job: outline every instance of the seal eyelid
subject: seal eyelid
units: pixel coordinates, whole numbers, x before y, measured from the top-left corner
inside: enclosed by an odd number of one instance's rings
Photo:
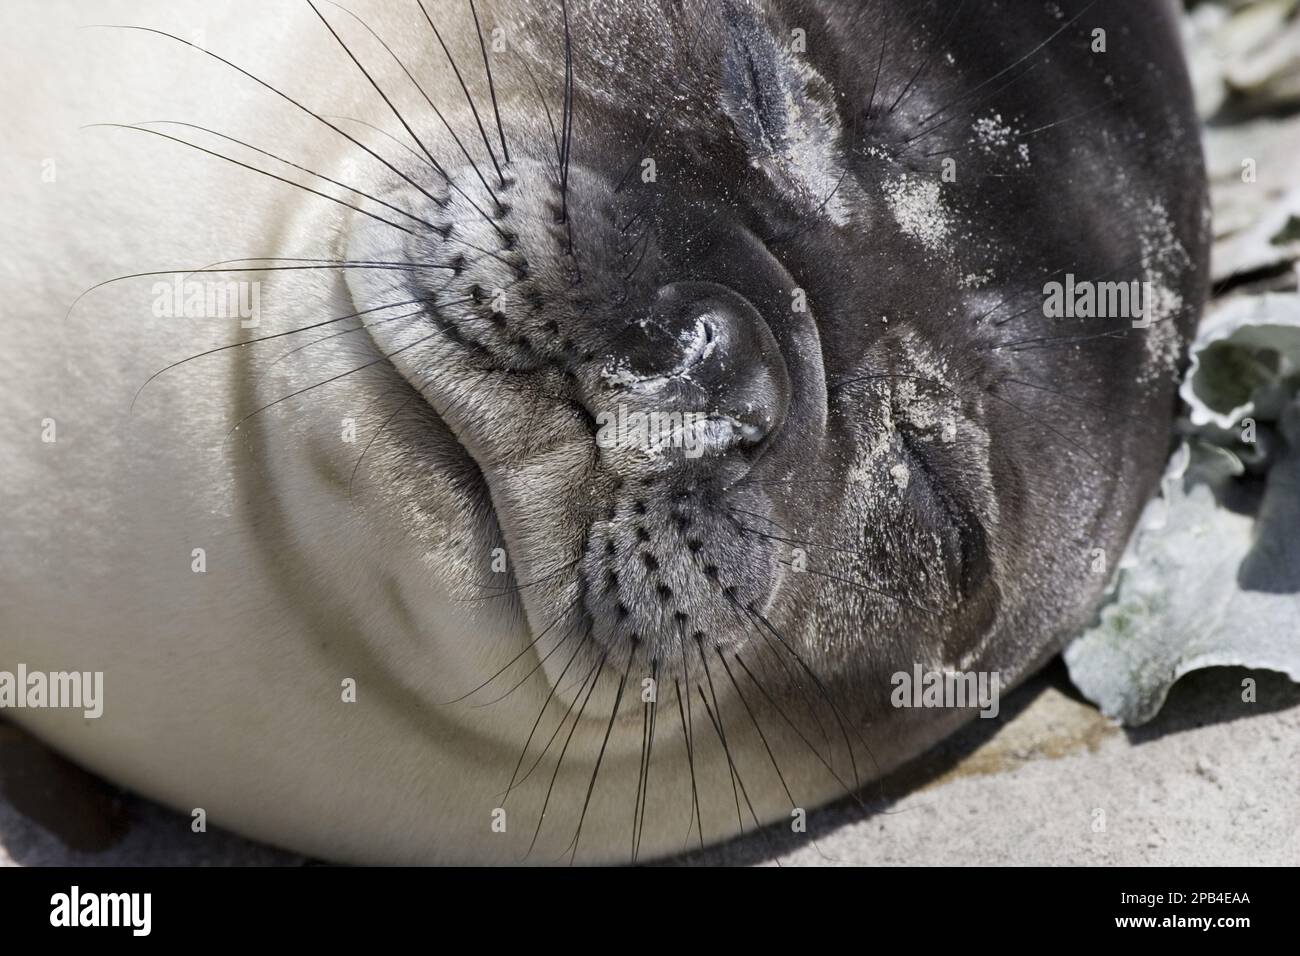
[[[786,68],[780,58],[780,53],[766,29],[748,9],[740,9],[737,4],[729,3],[724,6],[724,21],[728,29],[722,67],[722,99],[724,109],[750,148],[763,153],[775,153],[786,139],[790,93]]]

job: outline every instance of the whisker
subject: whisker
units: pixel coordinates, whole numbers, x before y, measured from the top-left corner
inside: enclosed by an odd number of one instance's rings
[[[740,790],[737,786],[738,776],[726,739],[725,733],[719,723],[715,721],[704,696],[702,688],[697,683],[697,691],[699,692],[710,720],[714,722],[714,728],[717,733],[727,761],[737,816],[739,830],[743,834],[745,829],[740,807]],[[701,662],[703,666],[710,693],[713,697],[715,706],[718,704],[707,662],[702,639],[697,635],[695,639]]]
[[[478,111],[459,68],[454,58],[425,7],[423,0],[416,0],[429,26],[433,32],[447,59],[464,94],[480,133],[486,149],[496,171],[499,181],[504,185],[505,179],[483,125]]]
[[[383,157],[347,133],[301,103],[255,75],[232,62],[196,44],[161,30],[153,28],[128,25],[102,24],[97,26],[112,29],[132,30],[160,35],[191,48],[220,62],[277,95],[353,144],[378,161],[437,205],[440,201],[433,195]]]
[[[516,58],[524,69],[527,75],[545,114],[552,138],[556,154],[555,161],[556,185],[559,186],[559,164],[562,160],[562,153],[557,132],[549,105],[531,68],[523,57],[516,52]]]
[[[720,650],[715,648],[715,652],[747,714],[760,740],[793,811],[799,810],[798,802],[794,798],[761,725]],[[810,838],[810,842],[823,859],[829,859],[821,850],[816,841]]]
[[[277,161],[323,181],[350,191],[410,219],[415,222],[432,228],[433,224],[399,207],[362,190],[319,173],[283,157],[221,132],[193,123],[163,120],[133,124],[137,127],[165,124],[186,127],[202,131],[238,145]]]
[[[887,111],[885,115],[892,115],[933,60],[949,34],[967,0],[959,0],[946,25],[934,42],[924,59]]]
[[[768,631],[791,656],[812,681],[828,704],[844,739],[852,770],[855,788],[860,788],[861,782],[852,745],[844,718],[829,691],[817,675],[788,643],[763,614],[748,607],[747,612]]]
[[[360,371],[382,364],[396,355],[445,333],[446,329],[439,328],[430,334],[396,350],[348,371],[339,374],[293,392],[261,407],[240,419],[226,435],[226,442],[246,422],[257,415],[284,402],[321,387],[331,384]]]
[[[515,783],[515,788],[522,786],[542,762],[554,742],[577,701],[577,696],[553,731],[545,746],[527,770]],[[586,677],[579,684],[576,693],[578,697],[586,683]],[[575,653],[582,651],[584,647],[581,643],[575,649]],[[594,663],[590,671],[588,671],[587,677],[596,669]],[[560,687],[560,683],[558,680],[556,684],[557,694]]]
[[[495,203],[499,204],[499,200],[493,192],[473,158],[450,123],[428,95],[423,86],[419,83],[403,61],[383,38],[361,18],[350,10],[331,0],[325,0],[354,19],[383,47],[397,64],[447,130],[473,170],[485,190]],[[436,169],[450,182],[450,178],[440,165],[436,165]],[[431,156],[430,161],[437,163]]]
[[[413,231],[390,220],[333,196],[305,185],[205,148],[178,137],[143,127],[112,123],[96,123],[82,128],[115,128],[145,133],[163,138],[225,161],[234,165],[257,173],[268,178],[281,182],[345,207],[409,235],[417,235]],[[432,224],[413,216],[411,217],[435,229]]]
[[[502,805],[508,799],[515,786],[520,770],[527,755],[528,749],[545,714],[570,668],[584,648],[580,642],[574,649],[556,680],[553,682],[525,741],[502,799]]]
[[[573,88],[572,45],[567,0],[560,0],[563,18],[565,55],[565,79],[562,122],[561,184],[562,204],[562,221],[568,223],[567,204],[567,191],[570,157],[573,110]]]
[[[491,684],[533,649],[559,621],[564,619],[575,607],[571,606],[527,644],[505,664],[484,681],[471,690],[457,698],[442,702],[444,706],[459,703],[473,696]]]
[[[688,719],[687,714],[689,707],[684,710],[680,685],[676,678],[674,684],[680,721],[688,760],[692,801],[692,810],[698,833],[700,849],[704,848],[704,842],[694,762],[692,734],[688,727]],[[688,826],[683,845],[689,842],[689,835],[691,831],[692,812],[688,812]]]
[[[136,392],[130,404],[129,413],[133,411],[135,405],[141,394],[150,383],[165,373],[189,362],[218,353],[293,335],[319,328],[374,312],[432,300],[433,299],[416,299],[376,307],[347,315],[322,321],[298,328],[253,339],[206,350],[168,365],[149,376]]]
[[[649,702],[643,702],[643,713],[642,734],[636,794],[632,819],[630,861],[636,863],[638,836],[638,821],[640,817],[643,787],[646,783],[646,756],[648,744],[647,740],[649,729]]]
[[[648,794],[657,726],[658,670],[658,660],[652,662],[652,678],[654,682],[655,694],[654,699],[649,703],[650,713],[650,720],[649,737],[646,756],[645,785],[641,806],[641,814],[637,829],[637,835],[633,855],[634,862],[639,856],[642,835],[644,831],[645,817],[648,800]]]
[[[488,56],[481,26],[474,0],[468,0],[478,38],[489,88],[490,96],[503,154],[503,161],[507,166],[511,163],[502,123],[490,61]]]
[[[384,421],[376,432],[365,445],[352,470],[348,484],[348,495],[350,503],[354,503],[353,492],[353,487],[362,462],[369,450],[388,427],[404,409],[420,396],[417,392],[405,399]]]
[[[771,843],[762,829],[761,822],[755,811],[738,768],[731,755],[721,718],[721,711],[714,696],[714,707],[710,708],[708,700],[704,697],[703,690],[697,686],[704,708],[722,745],[733,781],[733,788],[738,785],[740,794],[754,822],[755,828],[766,842]],[[743,821],[740,817],[738,808],[738,821],[740,821],[740,833],[744,833]],[[773,854],[773,860],[780,866],[779,860]],[[708,669],[706,663],[706,674]]]
[[[926,123],[945,112],[953,106],[972,95],[1034,56],[1081,19],[1096,5],[1097,0],[1091,0],[1082,10],[1022,57],[975,86],[965,91],[952,101],[922,120],[922,124]]]
[[[606,656],[602,656],[597,665],[592,665],[595,676],[588,689],[576,716],[571,726],[556,762],[555,769],[551,778],[538,820],[537,826],[524,859],[528,858],[531,854],[539,837],[557,778],[574,733],[581,721],[583,714],[595,688],[598,684],[603,673],[606,661]],[[574,698],[574,704],[583,691],[580,685],[577,695]],[[561,725],[562,728],[564,718],[562,718]],[[587,684],[585,679],[583,687]]]
[[[341,260],[331,265],[317,265],[262,267],[178,269],[138,273],[115,277],[95,284],[76,297],[65,316],[66,321],[82,299],[100,289],[112,284],[139,278],[150,278],[182,274],[188,276],[202,274],[331,270],[414,271],[425,269],[454,272],[453,267],[433,264],[404,264],[356,262]],[[259,261],[311,261],[336,262],[332,260],[288,260],[254,260]],[[230,260],[235,261],[255,261],[251,260]]]
[[[883,1],[877,6],[881,14],[882,32],[882,39],[879,56],[867,106],[865,112],[866,116],[871,117],[872,111],[877,93],[888,46],[889,28],[889,19],[885,13]],[[877,118],[872,117],[873,128]]]
[[[755,653],[764,652],[775,662],[785,680],[795,687],[804,706],[821,736],[829,755],[833,759],[833,755],[830,736],[820,718],[811,696],[799,675],[778,651],[773,649],[771,640],[762,631],[755,628],[752,622],[745,622],[766,644],[756,645]]]
[[[507,698],[512,694],[542,668],[550,657],[573,636],[575,632],[572,624],[562,638],[548,651],[543,655],[533,667],[508,690],[500,696],[480,705],[475,705],[476,708],[487,707]],[[580,602],[574,602],[568,609],[539,635],[538,641],[560,620],[572,613]]]
[[[286,351],[269,363],[256,380],[255,385],[260,385],[265,379],[270,370],[293,355],[330,340],[368,330],[394,322],[418,316],[423,314],[423,309],[416,310],[385,318],[376,320],[368,324],[362,323],[348,329],[337,332],[333,332]],[[425,301],[436,301],[435,297]],[[457,304],[453,302],[446,304]]]
[[[483,601],[494,600],[514,594],[531,587],[538,586],[556,578],[580,563],[581,558],[577,558],[562,565],[554,571],[542,577],[523,584],[518,584],[498,587],[485,584],[484,589],[496,589],[498,593],[488,595],[481,597],[464,599],[459,603],[474,603]]]
[[[629,653],[627,666],[619,681],[609,719],[597,758],[591,775],[573,839],[571,843],[570,866],[575,861],[579,846],[580,836],[607,746],[619,708],[636,649],[635,644]]]
[[[1069,436],[1054,427],[1049,423],[1034,415],[990,389],[984,391],[988,396],[1020,413],[1032,422],[1045,429],[1068,444],[1086,457],[1102,470],[1118,478],[1117,474],[1085,447]]]

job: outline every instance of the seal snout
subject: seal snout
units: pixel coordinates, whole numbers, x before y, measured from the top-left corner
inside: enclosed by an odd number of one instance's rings
[[[720,285],[706,282],[676,282],[659,288],[645,317],[631,323],[621,340],[619,357],[606,366],[595,412],[597,420],[644,428],[647,441],[639,454],[606,456],[617,471],[660,470],[665,461],[709,458],[713,466],[733,481],[753,465],[771,437],[783,427],[790,402],[790,378],[775,339],[759,311],[739,293]]]
[[[609,646],[631,639],[643,643],[650,654],[667,655],[686,636],[712,648],[733,643],[746,609],[766,606],[779,574],[773,540],[746,530],[747,515],[764,515],[770,507],[761,487],[747,484],[745,478],[785,424],[790,404],[790,376],[773,334],[757,309],[738,292],[713,282],[676,282],[661,287],[651,298],[648,309],[618,336],[618,357],[607,364],[593,399],[601,461],[616,483],[614,502],[605,519],[593,524],[583,567],[594,639]]]

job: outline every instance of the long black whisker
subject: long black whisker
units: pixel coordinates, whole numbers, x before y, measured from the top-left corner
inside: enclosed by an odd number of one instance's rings
[[[362,365],[293,392],[259,408],[240,419],[226,435],[226,441],[245,423],[257,415],[284,402],[321,387],[331,384],[358,372],[386,362],[396,355],[445,333],[447,329],[439,328],[433,332],[392,352],[388,353]]]
[[[491,66],[474,0],[468,0],[480,46],[496,123],[503,152],[503,160],[506,165],[510,165],[510,159],[497,98]]]
[[[304,271],[327,270],[416,271],[422,269],[431,269],[437,271],[454,271],[453,267],[429,264],[403,264],[318,260],[304,260],[312,261],[337,262],[331,265],[313,265],[297,266],[181,269],[163,270],[118,276],[95,284],[77,296],[70,306],[65,318],[69,318],[82,299],[100,289],[112,284],[133,279],[180,275],[190,276],[199,274]],[[230,260],[235,261],[305,261],[301,260]]]
[[[649,720],[650,702],[642,702],[643,716],[641,740],[641,748],[638,772],[637,786],[632,817],[630,861],[635,864],[637,855],[638,833],[638,822],[640,818],[641,810],[643,789],[646,784],[646,757],[648,746]]]
[[[689,704],[684,710],[679,681],[674,678],[674,685],[677,698],[678,709],[687,756],[690,775],[691,794],[692,800],[691,812],[688,812],[688,826],[683,843],[689,842],[692,816],[697,828],[700,848],[703,849],[704,843],[694,761],[692,734],[688,727],[688,718],[685,713],[689,710]]]
[[[830,692],[812,669],[781,635],[763,614],[750,608],[746,608],[747,612],[769,632],[790,655],[813,682],[823,696],[830,708],[843,737],[851,765],[855,788],[861,787],[861,778],[857,768],[856,759],[845,721]]]
[[[549,631],[573,610],[573,606],[570,606],[547,627],[528,643],[505,664],[484,681],[466,693],[456,698],[441,703],[445,705],[452,705],[463,701],[473,696],[491,684],[533,649],[537,645],[541,642]]]
[[[171,135],[139,126],[113,123],[96,123],[83,128],[116,128],[150,134],[182,145],[222,160],[236,166],[246,169],[338,204],[409,235],[417,235],[413,231],[392,221],[339,198],[225,155]],[[428,223],[418,217],[410,217],[432,228],[436,228],[432,223]]]
[[[364,20],[347,8],[340,5],[333,0],[325,0],[357,21],[386,51],[403,72],[433,112],[442,123],[466,159],[485,190],[494,202],[499,202],[480,170],[478,165],[461,140],[454,128],[435,104],[404,62],[384,39]],[[445,171],[439,166],[437,170],[450,180]]]
[[[496,590],[496,593],[490,594],[480,597],[464,599],[457,603],[474,603],[491,600],[495,600],[512,595],[531,587],[539,586],[560,576],[580,563],[581,558],[577,558],[562,565],[552,572],[542,577],[525,583],[501,586],[483,585],[483,590]]]
[[[496,171],[499,181],[504,184],[505,180],[475,104],[459,68],[454,58],[424,5],[423,0],[416,0],[419,6],[453,70],[457,80],[464,94],[480,133],[486,149]]]
[[[913,74],[886,112],[886,115],[892,115],[933,60],[956,21],[957,17],[965,5],[966,0],[959,0],[945,27],[936,38],[930,49],[921,64]]]
[[[405,408],[418,398],[419,394],[415,393],[405,399],[384,421],[376,432],[365,445],[352,470],[348,484],[348,492],[349,502],[353,504],[353,487],[362,462],[368,452],[382,434],[386,431],[388,427]]]
[[[657,724],[658,674],[658,660],[652,663],[652,678],[654,689],[654,697],[649,704],[650,712],[650,719],[649,738],[646,757],[645,784],[641,804],[641,813],[637,828],[637,835],[633,855],[633,862],[639,857],[642,836],[644,831],[646,809],[648,804],[648,796]]]
[[[1087,14],[1096,4],[1097,0],[1091,0],[1081,11],[1065,23],[1030,51],[1009,65],[975,86],[966,90],[947,104],[921,120],[922,126],[968,97],[978,92],[989,84],[1006,74],[1038,53]]]
[[[359,188],[331,178],[269,151],[260,148],[237,138],[197,124],[180,121],[163,121],[145,121],[134,126],[139,127],[162,124],[186,127],[202,131],[270,158],[325,182],[350,191],[422,225],[433,228],[433,224],[393,204],[379,198]]]
[[[136,392],[130,404],[129,414],[133,410],[136,403],[142,393],[149,384],[165,373],[189,362],[232,349],[240,348],[300,333],[319,328],[374,312],[432,300],[428,299],[417,299],[380,306],[343,316],[322,321],[298,328],[207,350],[170,364],[150,375]]]
[[[629,653],[628,663],[618,685],[609,719],[588,785],[575,833],[571,843],[570,866],[576,859],[582,829],[613,727],[618,715],[619,708],[636,649],[635,644]]]
[[[562,205],[562,221],[568,223],[567,189],[570,160],[573,107],[573,88],[572,45],[567,0],[561,0],[564,32],[565,58],[565,80],[562,119],[561,185]]]
[[[553,141],[555,152],[555,168],[556,178],[555,182],[558,188],[560,182],[559,164],[562,160],[562,153],[557,132],[549,105],[531,68],[523,57],[516,52],[516,56],[528,77],[543,108]]]
[[[196,44],[161,30],[153,28],[127,25],[102,24],[97,26],[113,29],[135,30],[160,35],[182,44],[213,58],[257,83],[288,102],[338,134],[378,161],[428,198],[431,202],[438,203],[438,199],[382,156],[301,103],[255,75],[232,62]]]
[[[505,792],[501,799],[503,804],[509,797],[515,786],[520,770],[527,755],[529,747],[542,721],[549,706],[570,668],[584,649],[580,642],[574,648],[564,667],[555,681],[553,682],[525,741]]]
[[[542,668],[550,657],[575,634],[574,625],[571,625],[560,640],[538,660],[536,664],[502,695],[492,700],[479,705],[475,705],[476,708],[486,707],[499,702],[512,694]],[[572,613],[578,605],[576,601],[558,618],[539,635],[538,641],[561,619]]]
[[[542,762],[558,735],[581,694],[582,689],[586,684],[586,677],[579,683],[574,700],[570,704],[566,712],[549,737],[546,744],[531,765],[515,782],[516,789],[529,779],[533,773]],[[575,653],[583,650],[585,645],[581,643],[575,649]],[[557,693],[560,688],[560,682],[556,681]],[[587,678],[595,668],[595,664],[587,674]]]
[[[754,712],[730,669],[721,651],[715,648],[715,652],[740,700],[761,742],[791,807],[792,812],[797,812],[800,808],[793,795],[771,747]],[[822,859],[829,859],[822,851],[815,840],[810,841]]]
[[[697,685],[706,713],[722,745],[734,786],[738,785],[741,797],[744,801],[756,828],[761,833],[762,824],[754,808],[738,768],[730,752],[721,718],[721,711],[714,698],[714,708],[710,708],[708,701],[705,697],[702,689]],[[743,820],[738,815],[738,821],[740,821],[740,833],[744,832]],[[780,866],[779,862],[774,855],[773,860]],[[767,842],[766,835],[763,840]]]
[[[738,776],[727,742],[725,733],[719,724],[715,721],[714,728],[717,733],[727,761],[737,816],[739,831],[743,834],[745,829],[740,806],[740,790],[737,786]],[[704,670],[710,693],[714,699],[715,707],[717,702],[705,653],[702,638],[695,636],[696,644]],[[705,710],[712,722],[713,715],[708,706],[708,701],[704,696],[702,688],[697,683],[697,689],[705,706]]]
[[[436,173],[442,175],[436,167],[431,164],[427,158],[421,155],[409,145],[399,139],[391,133],[375,125],[357,118],[333,114],[321,114],[326,118],[352,123],[364,127],[384,137],[396,146],[408,154],[416,161]]]
[[[766,645],[756,645],[756,654],[763,651],[774,661],[784,677],[798,691],[800,699],[813,721],[831,758],[834,756],[829,734],[819,716],[812,697],[803,681],[782,654],[772,644],[771,640],[750,621],[748,624]]]
[[[524,859],[528,858],[531,854],[539,837],[555,784],[575,731],[581,722],[582,716],[591,697],[603,674],[606,661],[606,657],[602,656],[597,665],[593,665],[594,677],[589,687],[567,735],[556,763],[539,816],[537,826]],[[574,704],[582,693],[582,687],[580,686],[574,698]],[[565,718],[562,718],[561,725],[562,726]]]
[[[333,339],[369,330],[373,328],[424,314],[423,308],[393,316],[378,319],[368,324],[362,323],[348,329],[328,334],[282,353],[269,363],[259,376],[255,384],[259,384],[264,380],[270,369],[294,355],[320,344]],[[445,304],[456,304],[455,300]],[[431,298],[425,301],[437,301]]]
[[[847,797],[853,801],[864,810],[868,808],[850,785],[840,778],[833,768],[807,739],[792,720],[779,705],[773,696],[762,684],[743,661],[738,653],[734,658],[739,665],[777,713],[805,744],[831,776],[844,790]]]

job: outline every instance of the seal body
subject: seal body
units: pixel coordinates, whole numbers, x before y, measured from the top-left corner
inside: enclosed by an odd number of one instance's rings
[[[958,673],[1006,690],[1088,619],[1164,460],[1183,350],[1204,294],[1207,225],[1199,145],[1172,12],[1165,4],[814,2],[499,3],[293,7],[107,4],[95,20],[148,28],[71,31],[82,6],[40,4],[6,31],[6,69],[39,78],[34,101],[7,107],[18,145],[8,179],[18,224],[5,232],[4,493],[0,667],[103,672],[102,716],[49,707],[12,712],[39,736],[107,778],[255,837],[335,860],[398,862],[608,860],[660,856],[804,813],[887,772],[980,711],[969,702],[904,700],[897,675]]]

